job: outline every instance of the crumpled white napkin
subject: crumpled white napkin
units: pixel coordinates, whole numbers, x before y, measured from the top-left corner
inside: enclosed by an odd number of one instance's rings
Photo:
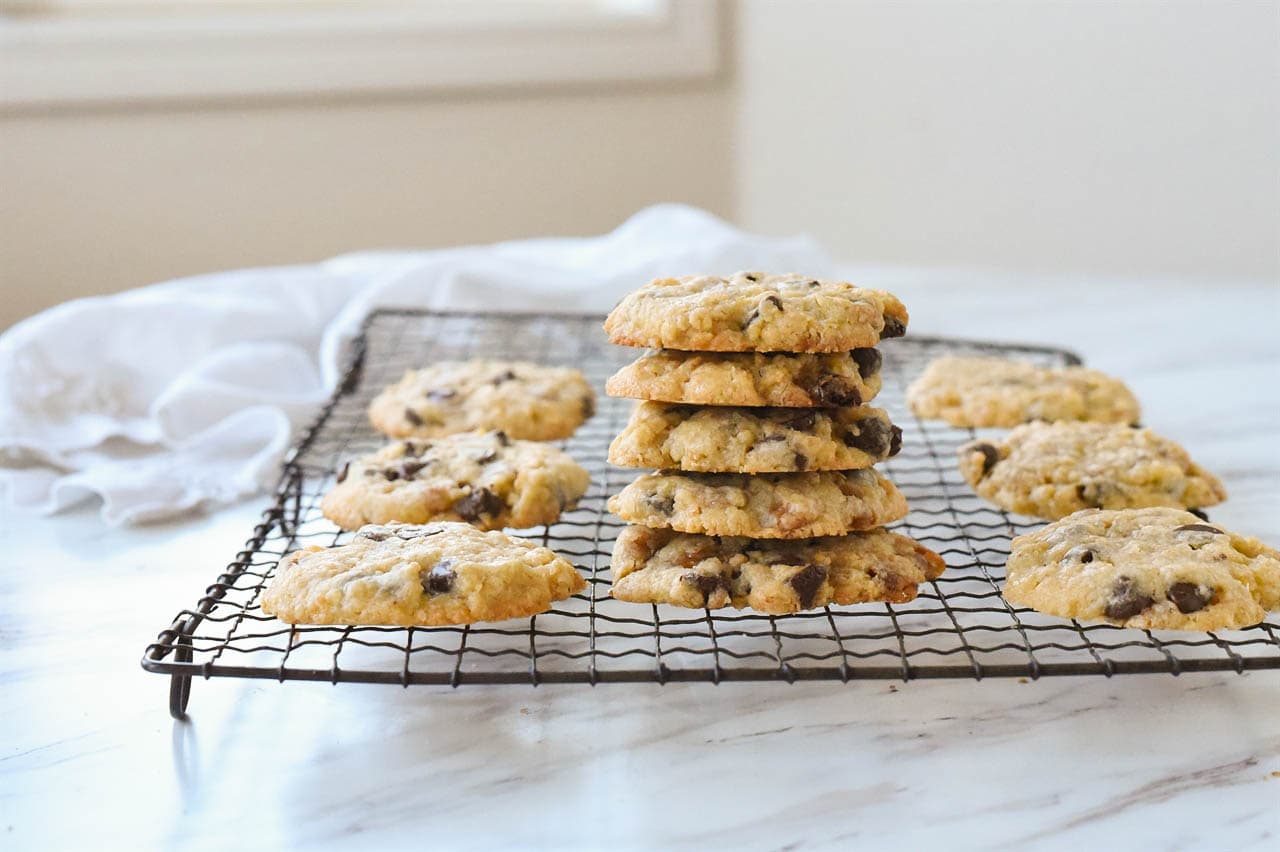
[[[305,423],[334,386],[347,346],[367,312],[377,306],[604,313],[625,293],[656,276],[750,269],[832,274],[833,261],[810,239],[764,239],[741,231],[701,210],[662,204],[639,212],[611,233],[599,237],[540,239],[430,251],[374,252],[342,256],[317,265],[243,270],[184,279],[111,296],[70,302],[26,320],[0,336],[0,461],[0,487],[13,505],[51,513],[95,496],[102,499],[102,517],[111,524],[140,523],[242,498],[272,484],[294,428]]]

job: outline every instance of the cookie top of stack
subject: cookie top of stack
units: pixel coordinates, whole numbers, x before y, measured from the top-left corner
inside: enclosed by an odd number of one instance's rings
[[[757,272],[740,272],[727,277],[705,275],[658,279],[626,296],[606,319],[605,328],[612,342],[620,345],[711,352],[775,352],[808,353],[839,352],[873,346],[881,339],[904,335],[908,320],[906,309],[896,297],[885,291],[860,288],[846,282],[823,280],[795,274],[773,275]]]

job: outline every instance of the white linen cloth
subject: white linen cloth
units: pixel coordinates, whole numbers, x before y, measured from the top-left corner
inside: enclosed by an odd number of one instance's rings
[[[807,238],[771,239],[747,234],[698,209],[664,204],[640,212],[612,232],[599,237],[540,239],[430,251],[378,252],[343,256],[316,265],[244,270],[188,278],[110,296],[69,302],[26,320],[0,336],[0,484],[12,505],[50,513],[94,497],[102,499],[102,517],[111,524],[140,523],[240,499],[272,484],[294,428],[305,423],[334,386],[346,347],[368,310],[382,305],[510,311],[607,312],[623,294],[656,276],[748,269],[832,274],[833,262]]]

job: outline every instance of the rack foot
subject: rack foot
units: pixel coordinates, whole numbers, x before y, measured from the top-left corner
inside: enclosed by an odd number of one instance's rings
[[[187,717],[186,709],[189,701],[191,686],[191,675],[171,675],[169,702],[169,712],[175,720],[184,721]]]

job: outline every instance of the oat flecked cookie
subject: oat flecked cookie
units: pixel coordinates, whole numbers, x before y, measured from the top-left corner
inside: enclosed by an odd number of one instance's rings
[[[1139,405],[1131,392],[1121,381],[1098,371],[1079,367],[1048,368],[1000,358],[948,357],[935,359],[908,389],[907,399],[913,411],[922,418],[940,419],[959,427],[1011,427],[1031,420],[1136,423],[1139,418]]]
[[[794,352],[835,352],[874,346],[881,339],[904,335],[909,316],[901,302],[889,292],[860,288],[846,282],[820,280],[794,274],[774,275],[758,272],[740,272],[727,277],[706,275],[658,279],[626,296],[606,319],[605,329],[613,343],[630,346],[718,352],[769,351]]]
[[[1053,520],[1086,508],[1122,509],[1161,506],[1193,508],[1215,505],[1227,497],[1222,483],[1212,474],[1196,465],[1181,446],[1146,429],[1122,425],[1066,421],[1055,423],[1035,422],[1014,428],[1003,440],[970,442],[958,450],[960,471],[977,493],[1006,510]]]
[[[812,409],[700,407],[643,402],[638,404],[625,428],[610,445],[608,460],[618,466],[708,472],[760,473],[859,469],[869,467],[898,453],[901,443],[901,430],[892,424],[886,411],[872,407]]]
[[[1090,621],[1103,620],[1126,627],[1153,629],[1211,630],[1248,627],[1263,620],[1266,611],[1280,607],[1280,553],[1255,539],[1231,533],[1186,511],[1164,507],[1122,510],[1083,510],[1013,541],[1003,596],[1011,603],[1056,616]]]
[[[617,372],[605,386],[610,396],[689,404],[748,406],[808,407],[855,406],[868,402],[880,391],[881,354],[875,348],[859,348],[850,352],[811,354],[775,353],[718,353],[653,350]]]
[[[613,549],[613,598],[638,603],[662,603],[691,608],[747,607],[771,614],[791,613],[832,604],[842,605],[875,601],[906,602],[916,598],[918,584],[941,574],[946,566],[937,554],[908,538],[880,529],[838,537],[787,541],[726,538],[684,534],[669,530],[632,526],[622,530]]]
[[[485,532],[463,523],[441,522],[424,525],[393,524],[364,526],[349,543],[329,548],[313,546],[284,557],[262,598],[262,611],[294,624],[430,626],[504,620],[537,614],[586,587],[584,579],[570,563],[546,548],[496,531]]]
[[[382,391],[370,404],[369,419],[377,431],[395,438],[432,438],[459,432],[495,429],[504,431],[513,439],[554,440],[568,437],[594,413],[595,395],[580,370],[513,361],[472,360],[439,362],[425,368],[407,371],[400,381]]]
[[[349,461],[338,472],[335,485],[322,500],[322,514],[345,529],[356,529],[368,523],[381,524],[396,521],[418,524],[434,521],[464,521],[486,530],[554,523],[562,511],[574,507],[589,485],[589,474],[564,452],[546,443],[512,440],[499,430],[485,433],[462,433],[432,440],[395,441],[373,454]]]
[[[903,518],[908,510],[907,501],[893,483],[871,468],[861,470],[758,475],[726,474],[654,473],[641,476],[609,500],[609,510],[629,523],[708,535],[790,539],[840,535],[871,529]]]

